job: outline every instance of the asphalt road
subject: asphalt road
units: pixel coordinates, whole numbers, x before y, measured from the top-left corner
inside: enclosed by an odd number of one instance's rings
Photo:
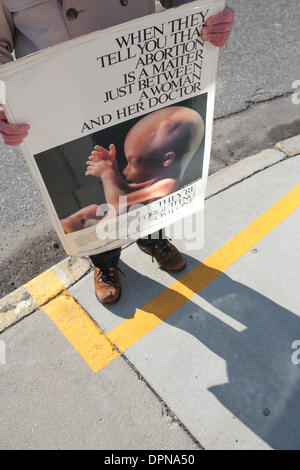
[[[236,10],[236,24],[229,43],[222,51],[220,60],[215,117],[220,119],[217,123],[212,160],[212,171],[219,169],[238,159],[248,156],[253,151],[263,149],[266,142],[270,145],[281,139],[300,133],[300,106],[292,105],[288,98],[280,98],[284,101],[282,106],[275,100],[276,117],[267,105],[255,104],[288,94],[292,89],[292,83],[300,77],[300,64],[299,55],[300,33],[299,23],[300,17],[299,0],[269,0],[263,2],[259,0],[231,0],[230,5]],[[0,142],[0,205],[1,209],[0,228],[1,237],[0,246],[0,295],[3,296],[65,256],[62,248],[56,248],[51,245],[57,239],[48,221],[46,213],[30,174],[18,149],[6,147]],[[264,113],[268,116],[269,127],[265,129],[266,135],[261,137],[258,143],[256,134],[261,132],[261,123],[265,124]],[[229,152],[222,152],[222,148],[227,149],[230,142],[229,133],[235,127],[235,144]],[[234,117],[230,117],[230,126],[226,118],[234,113],[241,113]],[[247,132],[249,124],[249,118],[252,123],[251,132]],[[277,121],[276,132],[274,132],[273,120]],[[240,140],[239,133],[244,134]]]

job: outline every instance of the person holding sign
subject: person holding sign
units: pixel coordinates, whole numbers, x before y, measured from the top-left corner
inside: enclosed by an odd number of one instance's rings
[[[132,20],[155,12],[155,0],[76,0],[76,9],[72,0],[0,0],[0,65],[13,60],[13,50],[17,59],[23,56],[82,35]],[[117,249],[91,257],[95,267],[95,290],[98,300],[103,303],[113,303],[120,297],[121,289],[118,273],[118,262],[121,250]],[[138,240],[138,246],[156,259],[160,267],[169,271],[179,271],[185,267],[186,261],[179,251],[167,240],[162,238],[156,239],[147,238]],[[234,18],[234,11],[227,7],[224,11],[207,19],[202,31],[202,40],[211,42],[215,47],[223,47],[227,42],[233,26]],[[4,111],[0,106],[0,138],[7,145],[16,146],[21,144],[31,130],[27,124],[8,124]],[[161,187],[163,179],[154,182],[150,192],[145,188],[132,187],[139,180],[144,180],[148,171],[149,161],[145,158],[143,167],[140,171],[139,175],[128,168],[124,173],[128,180],[129,192],[129,197],[137,198],[146,201],[152,198],[151,192],[155,184]],[[95,149],[89,161],[88,174],[94,174],[101,179],[105,179],[100,167],[106,158],[103,154],[103,150]],[[166,151],[162,153],[163,160],[161,164],[165,170],[165,180],[171,180],[174,186],[179,176],[172,173],[175,168],[175,156]],[[163,7],[170,8],[186,3],[191,0],[159,0]],[[130,140],[139,139],[143,141],[141,129],[136,128],[128,138],[127,143],[129,147]],[[128,165],[130,169],[130,156],[129,151],[127,155]],[[89,210],[93,213],[93,205]],[[96,169],[96,163],[101,164]]]

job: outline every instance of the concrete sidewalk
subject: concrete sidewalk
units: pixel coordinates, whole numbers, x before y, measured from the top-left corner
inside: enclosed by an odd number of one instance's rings
[[[87,263],[67,261],[47,272],[0,302],[0,345],[6,349],[6,361],[0,358],[1,415],[0,448],[125,449],[239,449],[300,449],[300,372],[295,342],[300,341],[299,274],[300,138],[296,137],[222,171],[210,178],[206,204],[205,248],[186,253],[189,267],[186,272],[173,276],[161,271],[134,245],[124,250],[120,267],[126,276],[121,278],[124,294],[115,306],[106,309],[97,302],[93,293],[92,274]],[[175,242],[184,251],[186,245]]]

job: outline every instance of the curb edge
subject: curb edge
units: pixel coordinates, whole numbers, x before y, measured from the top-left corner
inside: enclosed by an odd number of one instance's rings
[[[84,258],[80,257],[66,257],[66,258],[7,295],[0,300],[0,334],[7,329],[33,313],[58,295],[64,290],[72,286],[91,271],[92,267],[88,257]],[[208,199],[254,175],[292,157],[300,156],[300,135],[288,139],[277,143],[274,148],[264,150],[258,154],[250,156],[209,176],[208,181],[205,199]],[[38,292],[41,286],[44,286],[49,279],[53,281],[48,283],[46,293],[42,293],[39,301],[33,300],[38,298],[31,293]]]

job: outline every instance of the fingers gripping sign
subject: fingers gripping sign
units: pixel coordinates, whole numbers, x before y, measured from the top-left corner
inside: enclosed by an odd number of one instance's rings
[[[204,41],[208,41],[212,44],[217,47],[222,47],[226,45],[232,30],[234,22],[234,10],[226,6],[226,9],[218,14],[210,17],[206,22],[205,26],[203,28],[201,37]]]
[[[2,107],[0,105],[0,139],[6,144],[12,146],[17,146],[21,144],[28,133],[30,126],[26,124],[12,124],[8,123],[5,113]]]

